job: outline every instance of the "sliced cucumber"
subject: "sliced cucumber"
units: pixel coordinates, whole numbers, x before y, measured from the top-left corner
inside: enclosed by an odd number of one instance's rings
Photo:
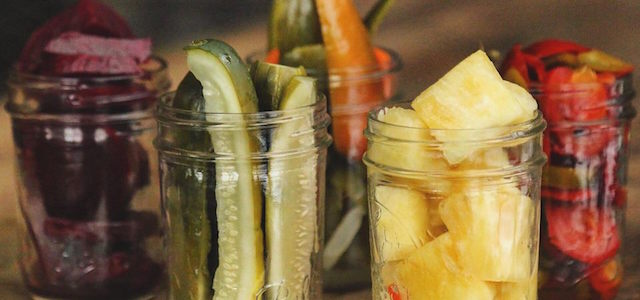
[[[268,63],[260,61],[256,61],[251,67],[250,73],[256,90],[259,101],[259,106],[261,111],[278,110],[280,106],[279,102],[289,83],[294,76],[306,75],[306,70],[302,67],[297,67],[297,68],[286,66]]]
[[[325,75],[327,74],[326,59],[326,52],[323,44],[315,44],[311,45],[299,46],[283,54],[280,63],[286,65],[295,67],[300,66],[304,66],[311,75],[316,76]]]
[[[253,166],[248,157],[257,145],[246,130],[239,130],[210,130],[210,138],[216,153],[233,153],[237,158],[227,160],[218,158],[215,163],[216,179],[216,189],[218,236],[219,266],[215,273],[213,285],[215,292],[213,299],[255,299],[263,283],[264,272],[261,221],[261,208],[260,185],[254,177]],[[247,68],[234,50],[225,43],[215,40],[199,40],[184,49],[187,51],[187,62],[190,70],[201,84],[207,112],[232,113],[252,113],[258,111],[257,98]]]
[[[319,238],[320,230],[317,225],[318,202],[317,153],[314,149],[313,109],[309,108],[309,114],[301,118],[280,125],[273,134],[270,152],[274,153],[299,149],[310,149],[310,152],[285,156],[274,156],[269,160],[268,183],[266,191],[266,223],[268,268],[267,281],[272,288],[267,293],[267,299],[304,299],[309,296],[311,285],[314,281],[308,274],[314,274],[311,269],[313,255],[319,251]],[[280,102],[280,110],[286,111],[311,105],[316,102],[316,79],[304,76],[295,76],[289,83]]]
[[[300,46],[310,44],[322,43],[322,37],[318,17],[314,0],[274,0],[271,9],[269,25],[269,49],[279,48],[281,53],[285,53],[294,48]]]
[[[168,255],[170,291],[170,299],[210,299],[212,294],[211,284],[213,276],[212,272],[218,265],[216,238],[217,234],[215,211],[215,198],[212,191],[215,184],[208,184],[215,176],[212,172],[212,164],[205,164],[200,167],[177,164],[167,164],[163,181],[167,185],[164,205],[168,223]],[[202,95],[202,86],[190,72],[181,82],[170,105],[175,108],[199,112],[204,110],[204,99]],[[197,151],[208,151],[212,145],[208,133],[185,130],[178,128],[173,128],[171,133],[174,137],[176,147]],[[213,216],[210,209],[213,205]]]
[[[211,241],[212,230],[216,230],[215,222],[211,223],[207,214],[207,177],[212,176],[202,169],[193,168],[176,164],[171,166],[166,172],[169,177],[166,181],[173,185],[166,187],[165,202],[168,223],[168,263],[171,270],[169,275],[170,285],[170,299],[210,299],[212,294],[211,285],[211,274],[207,265],[212,263],[217,264],[217,257],[215,262],[209,261],[208,257],[212,248]],[[214,228],[209,227],[214,224]]]

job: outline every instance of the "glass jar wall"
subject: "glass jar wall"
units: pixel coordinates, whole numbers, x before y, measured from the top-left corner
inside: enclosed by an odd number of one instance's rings
[[[168,262],[169,286],[168,299],[197,299],[226,298],[318,299],[322,296],[321,253],[323,244],[326,153],[331,140],[328,134],[329,119],[324,96],[312,105],[285,111],[270,111],[247,114],[233,114],[198,112],[173,108],[174,94],[168,94],[160,104],[158,114],[159,133],[155,143],[159,151],[163,213],[166,226],[165,251]]]
[[[9,101],[6,106],[11,116],[16,155],[17,191],[19,202],[19,231],[20,247],[19,264],[27,287],[34,297],[47,298],[108,298],[131,299],[155,294],[162,286],[164,269],[162,254],[159,197],[157,181],[156,155],[152,147],[152,140],[155,133],[153,115],[157,94],[166,90],[169,84],[164,61],[154,58],[140,75],[97,77],[47,77],[14,72],[9,79]]]
[[[540,114],[533,120],[520,124],[506,127],[472,130],[444,130],[404,127],[383,122],[379,118],[390,106],[408,107],[408,104],[391,104],[370,112],[366,133],[369,142],[364,161],[367,166],[369,215],[371,242],[373,299],[536,299],[540,209],[540,190],[542,167],[545,161],[541,143],[545,123]],[[430,136],[457,137],[447,142],[438,141]],[[459,162],[451,164],[445,154],[456,154]]]
[[[631,121],[636,113],[631,103],[635,93],[631,85],[632,80],[630,75],[611,83],[578,83],[555,85],[534,86],[530,90],[537,100],[549,124],[544,136],[544,149],[550,159],[544,170],[542,189],[542,220],[540,270],[541,285],[540,294],[541,298],[592,299],[614,299],[623,279],[623,269],[620,244],[624,243],[624,216],[627,200],[627,184],[628,146]]]

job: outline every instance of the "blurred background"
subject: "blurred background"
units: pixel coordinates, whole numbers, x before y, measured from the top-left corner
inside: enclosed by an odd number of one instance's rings
[[[412,98],[442,75],[455,64],[478,48],[505,52],[516,42],[527,44],[543,38],[557,38],[570,39],[585,45],[601,49],[623,58],[638,68],[640,64],[640,0],[619,1],[558,1],[552,0],[528,1],[522,0],[464,1],[398,0],[374,38],[375,43],[396,50],[404,62],[404,67],[400,74],[400,88],[405,97]],[[242,56],[265,48],[270,0],[103,0],[124,16],[139,37],[152,37],[155,52],[168,60],[174,85],[186,74],[185,54],[180,49],[194,38],[212,37],[224,40],[236,48]],[[13,236],[16,213],[12,158],[13,154],[9,119],[5,110],[0,110],[0,289],[12,297],[1,299],[13,299],[23,289],[16,275],[17,271],[13,258],[17,250]],[[70,0],[3,0],[0,15],[0,81],[4,84],[8,72],[30,33],[47,19],[74,1]],[[629,190],[630,194],[627,231],[636,243],[628,243],[628,249],[638,255],[637,244],[640,239],[640,168],[640,141],[634,138],[640,131],[639,117],[635,122],[632,135]],[[636,267],[627,278],[639,278],[637,255],[627,255],[631,259],[626,263]],[[633,291],[631,280],[625,287],[627,292],[625,299],[640,299],[640,291]],[[355,0],[362,12],[368,11],[375,0]],[[6,86],[0,83],[0,104],[6,97]],[[639,87],[640,83],[636,77],[634,86]]]

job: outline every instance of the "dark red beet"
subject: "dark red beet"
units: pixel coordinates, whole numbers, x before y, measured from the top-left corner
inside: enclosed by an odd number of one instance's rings
[[[143,62],[151,55],[151,40],[147,38],[141,39],[131,39],[109,38],[83,34],[75,31],[63,33],[57,38],[49,42],[45,48],[46,52],[55,54],[76,55],[82,55],[106,57],[131,57],[135,58],[137,62]]]
[[[23,50],[18,61],[17,67],[19,71],[26,72],[36,72],[41,64],[42,54],[46,45],[62,33],[69,31],[77,31],[82,33],[115,38],[132,38],[133,34],[126,21],[113,10],[109,7],[95,0],[80,0],[76,5],[69,8],[49,20],[42,26],[32,33]]]
[[[46,75],[60,76],[77,74],[94,75],[108,75],[131,74],[137,74],[141,71],[135,58],[131,57],[123,56],[106,57],[100,56],[93,56],[81,54],[77,55],[55,54],[45,54],[43,57],[43,65],[41,66],[40,73]]]

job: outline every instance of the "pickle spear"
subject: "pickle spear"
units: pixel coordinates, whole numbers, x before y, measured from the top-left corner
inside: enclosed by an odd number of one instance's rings
[[[256,61],[251,67],[250,73],[256,90],[259,101],[259,107],[261,111],[275,110],[279,110],[279,103],[288,84],[295,75],[306,75],[306,70],[302,67],[297,67],[297,68],[273,64],[260,61]]]
[[[235,157],[231,159],[218,158],[215,163],[217,212],[219,264],[214,276],[213,287],[215,291],[213,299],[255,299],[263,285],[264,272],[261,221],[261,208],[260,185],[254,177],[252,162],[248,158],[255,148],[256,143],[246,130],[246,126],[240,122],[234,130],[219,130],[211,129],[209,133],[214,150],[219,155],[232,153]],[[258,100],[246,66],[231,47],[220,41],[209,39],[196,41],[186,47],[188,67],[201,84],[205,103],[206,112],[219,113],[256,113],[258,108]],[[207,116],[207,120],[215,122],[215,115]]]
[[[211,285],[212,275],[211,271],[218,267],[217,246],[212,244],[216,243],[217,230],[215,212],[215,198],[212,190],[215,185],[208,181],[215,180],[212,170],[212,165],[207,163],[199,167],[173,164],[167,169],[165,182],[169,185],[166,190],[165,201],[164,205],[167,213],[169,242],[168,264],[176,271],[170,272],[170,299],[210,299],[212,294]],[[190,72],[181,82],[176,92],[171,107],[196,112],[204,112],[204,99],[202,95],[202,86]],[[176,146],[181,148],[206,152],[211,146],[210,138],[207,133],[192,131],[174,130]]]
[[[271,9],[269,25],[269,49],[279,48],[280,53],[285,53],[296,47],[304,45],[322,43],[322,37],[314,0],[274,0]]]
[[[314,274],[311,269],[313,254],[319,252],[319,230],[317,223],[318,196],[316,167],[318,158],[314,145],[314,118],[313,109],[309,106],[316,102],[316,79],[304,76],[295,76],[290,80],[280,102],[279,110],[286,116],[288,111],[305,107],[310,111],[299,119],[284,123],[273,132],[270,153],[280,153],[288,151],[301,151],[299,153],[282,156],[275,155],[270,158],[268,172],[269,179],[266,191],[266,224],[268,269],[267,280],[269,285],[274,286],[267,294],[267,299],[303,299],[309,294],[313,278],[308,278],[309,274]],[[301,114],[296,112],[296,117]]]

